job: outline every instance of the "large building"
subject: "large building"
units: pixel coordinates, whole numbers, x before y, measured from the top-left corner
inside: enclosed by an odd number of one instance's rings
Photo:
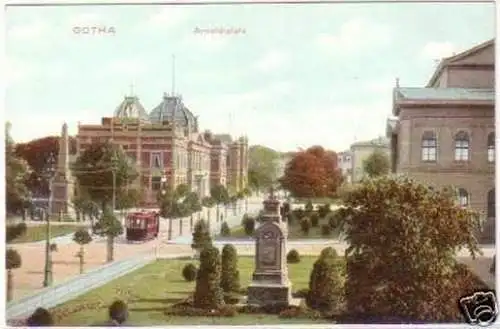
[[[367,141],[363,141],[357,142],[351,145],[350,151],[351,157],[351,182],[356,183],[366,177],[366,173],[364,171],[364,167],[363,163],[368,157],[376,151],[381,151],[389,157],[390,153],[389,140],[384,137],[380,137]]]
[[[339,152],[337,155],[338,162],[338,166],[344,178],[344,182],[348,184],[352,182],[352,154],[350,150],[345,150],[347,151]]]
[[[165,93],[159,105],[152,109],[148,114],[136,96],[126,96],[114,112],[113,117],[104,117],[98,125],[79,124],[77,138],[77,155],[91,143],[97,141],[110,141],[121,146],[136,165],[140,174],[135,184],[144,192],[143,206],[154,206],[159,192],[163,187],[162,178],[170,187],[186,184],[201,197],[209,196],[211,187],[220,184],[226,186],[230,193],[235,193],[247,187],[248,157],[248,141],[246,137],[234,139],[229,135],[217,135],[207,131],[200,131],[198,119],[184,104],[180,95],[170,95]]]
[[[425,88],[402,88],[398,84],[394,90],[393,103],[393,117],[387,122],[387,134],[391,139],[393,173],[405,173],[421,181],[440,186],[454,186],[458,192],[460,205],[469,206],[485,215],[487,219],[481,237],[482,241],[494,239],[495,197],[495,137],[494,114],[495,101],[494,96],[494,41],[491,40],[459,54],[442,60]]]

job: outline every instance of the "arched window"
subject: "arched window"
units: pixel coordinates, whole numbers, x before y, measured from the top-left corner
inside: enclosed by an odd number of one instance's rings
[[[468,192],[464,189],[463,188],[459,188],[458,191],[459,204],[463,207],[467,207],[469,204],[469,196]]]
[[[495,161],[495,133],[493,132],[488,135],[487,145],[488,149],[487,154],[488,158],[488,162],[492,163],[493,162]]]
[[[458,133],[457,133],[455,137],[455,161],[468,161],[469,159],[469,137],[467,133],[462,131]]]
[[[421,157],[422,161],[427,161],[432,162],[437,160],[437,139],[435,133],[431,131],[425,131],[422,137],[422,146],[421,144],[422,152]]]
[[[488,192],[487,201],[487,217],[490,218],[494,218],[495,216],[495,189],[493,189]]]

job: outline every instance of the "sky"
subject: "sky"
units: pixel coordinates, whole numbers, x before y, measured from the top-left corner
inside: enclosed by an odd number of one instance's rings
[[[148,112],[161,103],[164,92],[174,91],[182,95],[183,102],[199,119],[200,128],[214,132],[248,136],[251,144],[265,145],[280,151],[291,151],[315,145],[338,151],[346,149],[355,141],[372,139],[385,134],[385,124],[392,111],[392,89],[398,76],[401,87],[425,87],[440,59],[469,48],[495,37],[494,3],[460,4],[456,3],[348,4],[337,3],[316,5],[220,5],[188,6],[184,5],[8,7],[6,13],[7,82],[5,118],[12,123],[12,136],[17,143],[60,133],[62,124],[67,121],[70,134],[76,134],[78,123],[99,123],[102,117],[111,115],[127,94],[136,94]],[[226,31],[209,31],[215,28]]]

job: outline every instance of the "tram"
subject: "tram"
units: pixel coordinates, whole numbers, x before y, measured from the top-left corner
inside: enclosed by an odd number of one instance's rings
[[[137,212],[129,213],[126,219],[126,237],[127,241],[145,241],[153,239],[157,237],[159,232],[159,228],[160,222],[159,218],[159,213],[154,211],[141,211]]]

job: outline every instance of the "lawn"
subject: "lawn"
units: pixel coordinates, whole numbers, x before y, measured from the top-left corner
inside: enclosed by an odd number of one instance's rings
[[[128,304],[130,315],[128,325],[150,326],[155,325],[241,325],[311,323],[326,323],[325,320],[308,320],[304,318],[294,319],[283,319],[275,315],[240,314],[235,317],[194,317],[168,316],[164,314],[164,310],[169,306],[184,299],[194,291],[195,283],[184,281],[181,275],[182,268],[193,260],[161,260],[150,264],[75,299],[52,309],[51,313],[55,315],[57,326],[85,326],[103,323],[107,318],[107,307],[116,299],[122,299]],[[293,291],[307,288],[310,272],[316,257],[303,257],[299,264],[289,264],[288,268]],[[254,267],[254,257],[239,257],[240,281],[243,287],[251,283],[251,278]]]
[[[17,238],[9,243],[21,243],[41,241],[46,239],[46,225],[43,224],[35,226],[28,226],[25,234]],[[81,228],[80,226],[70,225],[51,225],[51,238],[65,235],[70,234]]]

